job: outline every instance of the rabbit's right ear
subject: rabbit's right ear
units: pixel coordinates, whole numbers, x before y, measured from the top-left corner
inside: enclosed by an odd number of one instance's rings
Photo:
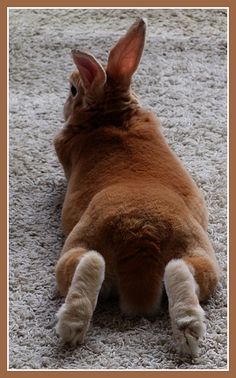
[[[105,84],[106,80],[106,73],[101,64],[97,61],[93,55],[79,51],[80,50],[72,50],[72,57],[79,71],[82,84],[85,90],[85,91],[89,91],[95,88],[100,88]]]
[[[113,79],[129,85],[132,77],[137,68],[142,55],[145,40],[146,24],[145,20],[142,18],[136,21],[130,28],[127,32],[125,36],[121,38],[111,51],[109,55],[107,69],[107,74]]]

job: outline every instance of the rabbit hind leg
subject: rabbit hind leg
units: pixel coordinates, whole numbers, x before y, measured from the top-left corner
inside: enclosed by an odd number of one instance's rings
[[[83,343],[85,337],[97,302],[98,295],[104,279],[105,269],[105,262],[102,256],[97,251],[86,251],[85,249],[78,247],[65,252],[60,259],[56,267],[56,275],[59,288],[62,294],[66,294],[65,302],[58,311],[57,316],[58,321],[56,327],[56,331],[63,341],[74,345]]]
[[[194,356],[199,352],[199,339],[205,335],[205,318],[203,309],[200,305],[199,301],[206,300],[213,292],[219,280],[219,275],[217,266],[215,262],[200,250],[196,250],[189,255],[179,259],[173,259],[166,265],[164,276],[164,281],[169,303],[169,310],[173,332],[178,352]]]

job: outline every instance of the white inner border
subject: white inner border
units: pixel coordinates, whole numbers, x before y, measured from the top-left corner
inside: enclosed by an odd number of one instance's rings
[[[179,371],[194,371],[192,372],[201,371],[209,371],[220,372],[229,371],[229,296],[229,7],[92,7],[75,7],[7,7],[7,371],[57,371],[85,371],[89,372],[104,371],[108,372],[119,371],[123,372],[128,371],[140,371],[151,372],[168,371],[172,372]],[[9,11],[14,9],[92,9],[145,9],[164,9],[162,10],[171,9],[212,9],[227,10],[227,355],[228,369],[95,369],[91,370],[87,369],[9,369]]]

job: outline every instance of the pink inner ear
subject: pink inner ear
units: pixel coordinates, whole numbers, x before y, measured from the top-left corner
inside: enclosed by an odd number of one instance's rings
[[[80,57],[76,57],[77,65],[83,79],[85,79],[86,83],[87,84],[91,85],[95,78],[97,73],[97,69],[96,67],[89,59],[79,56]]]

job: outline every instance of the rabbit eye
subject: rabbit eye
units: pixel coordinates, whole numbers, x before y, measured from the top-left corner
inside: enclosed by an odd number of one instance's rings
[[[77,90],[75,86],[73,85],[71,85],[71,93],[73,97],[75,97],[77,93]]]

